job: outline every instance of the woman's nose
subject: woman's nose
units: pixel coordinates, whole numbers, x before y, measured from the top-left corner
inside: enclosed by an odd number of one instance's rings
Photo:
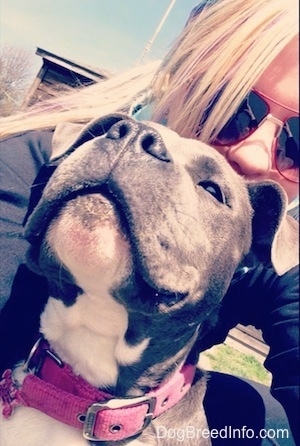
[[[273,167],[273,161],[272,148],[277,132],[277,125],[273,122],[267,120],[254,132],[246,139],[228,149],[225,156],[231,165],[241,174],[246,176],[262,176],[267,174]]]

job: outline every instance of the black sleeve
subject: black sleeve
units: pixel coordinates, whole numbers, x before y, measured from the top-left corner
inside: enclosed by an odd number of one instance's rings
[[[257,327],[261,328],[265,342],[271,347],[267,358],[265,362],[265,366],[272,374],[271,394],[282,404],[287,414],[294,437],[300,441],[299,433],[299,373],[300,369],[299,356],[299,269],[297,267],[287,273],[283,276],[279,277],[269,271],[262,274],[261,280],[262,284],[258,291],[262,299],[261,312],[257,313],[253,319]]]
[[[48,161],[51,151],[52,131],[33,131],[11,137],[0,142],[0,232],[1,236],[0,251],[1,258],[0,267],[0,312],[9,298],[13,280],[19,265],[24,262],[24,256],[27,248],[27,244],[23,237],[23,229],[22,225],[27,209],[30,193],[30,188],[41,166]]]
[[[260,266],[249,272],[237,282],[230,287],[218,312],[217,322],[212,326],[207,323],[202,329],[202,334],[199,341],[199,350],[204,350],[224,341],[230,329],[239,323],[245,325],[253,325],[262,331],[265,342],[271,347],[264,366],[272,373],[271,393],[283,406],[287,414],[294,437],[298,439],[299,431],[299,372],[300,368],[299,359],[299,268],[295,267],[284,275],[279,277],[272,268],[266,268]]]

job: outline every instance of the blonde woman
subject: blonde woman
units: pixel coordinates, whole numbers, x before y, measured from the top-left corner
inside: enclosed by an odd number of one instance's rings
[[[140,108],[132,105],[141,94],[149,100],[135,115],[139,119],[145,117],[164,123],[183,136],[200,139],[210,144],[223,155],[237,172],[252,181],[270,178],[281,184],[289,197],[291,214],[296,216],[299,178],[298,21],[298,0],[203,0],[192,12],[186,25],[169,54],[159,67],[156,62],[132,70],[103,83],[44,104],[26,113],[5,119],[0,127],[4,137],[1,148],[3,201],[1,205],[2,257],[2,308],[0,332],[2,366],[6,366],[30,348],[37,329],[37,317],[47,293],[22,265],[27,244],[22,238],[22,222],[27,210],[31,185],[40,168],[49,158],[53,141],[61,137],[60,123],[66,121],[75,123],[72,131],[77,132],[80,125],[98,116],[118,110],[136,110]],[[255,325],[263,331],[264,339],[271,349],[265,365],[273,373],[272,392],[285,409],[295,440],[298,440],[299,368],[298,357],[299,335],[298,269],[294,268],[279,278],[270,266],[258,265],[233,281],[220,309],[220,322],[218,326],[205,331],[199,341],[199,352],[225,339],[229,330],[238,323]],[[227,433],[212,440],[215,445],[235,440],[228,434],[229,427],[239,429],[240,437],[236,436],[236,444],[241,444],[240,438],[251,444],[294,444],[292,437],[276,440],[276,428],[286,428],[288,424],[281,407],[262,387],[228,375],[212,373],[208,388],[205,406],[210,427],[219,430],[227,427]],[[259,438],[259,429],[272,427],[273,440]],[[41,296],[39,301],[31,301],[34,295]],[[24,289],[24,279],[32,288]],[[22,308],[28,310],[24,318]],[[8,298],[13,283],[13,294]],[[20,294],[23,301],[17,301]]]

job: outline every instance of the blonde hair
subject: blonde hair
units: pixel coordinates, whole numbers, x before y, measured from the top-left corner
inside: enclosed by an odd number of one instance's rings
[[[203,8],[196,16],[191,18],[163,63],[153,84],[154,91],[157,96],[154,120],[161,121],[167,119],[168,126],[183,136],[192,137],[199,135],[201,140],[208,143],[215,137],[231,116],[266,68],[299,31],[298,24],[298,0],[202,0]]]
[[[65,94],[37,104],[28,110],[0,120],[0,136],[5,137],[15,133],[31,130],[53,128],[60,122],[77,122],[82,123],[87,122],[99,116],[119,111],[128,111],[135,98],[143,94],[148,88],[161,61],[152,61],[145,65],[137,66],[106,81],[101,82],[74,92],[72,90]]]
[[[201,140],[209,143],[232,115],[245,96],[266,68],[298,32],[298,0],[202,0],[199,6],[202,11],[190,19],[160,67],[158,60],[135,68],[113,78],[82,90],[44,103],[26,112],[2,120],[0,134],[7,135],[32,129],[53,128],[61,121],[85,122],[98,116],[120,110],[127,111],[135,98],[151,87],[155,103],[154,113],[152,119],[161,122],[167,118],[168,126],[183,136],[190,137],[200,136]]]

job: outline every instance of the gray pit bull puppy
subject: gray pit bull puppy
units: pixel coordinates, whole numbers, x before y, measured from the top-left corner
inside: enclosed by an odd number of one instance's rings
[[[297,262],[285,216],[286,196],[276,183],[247,184],[215,150],[198,141],[182,138],[169,129],[154,123],[139,123],[121,113],[94,120],[85,128],[71,146],[58,155],[54,153],[51,163],[53,173],[27,223],[25,235],[32,245],[27,257],[30,269],[47,278],[50,297],[41,318],[41,333],[44,338],[33,350],[25,365],[17,367],[6,382],[14,391],[7,411],[16,406],[13,414],[7,413],[0,423],[2,446],[82,446],[90,444],[115,445],[151,445],[174,446],[174,435],[181,433],[181,445],[197,446],[210,444],[206,420],[202,404],[206,386],[205,372],[194,369],[198,359],[195,345],[199,329],[204,322],[211,318],[226,292],[236,270],[246,257],[272,263],[280,275]],[[195,435],[183,435],[192,428]]]

